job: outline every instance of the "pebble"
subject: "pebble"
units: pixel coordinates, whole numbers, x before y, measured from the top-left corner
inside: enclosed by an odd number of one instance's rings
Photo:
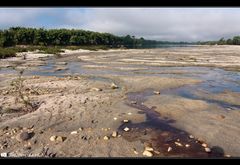
[[[205,151],[209,153],[210,151],[211,153],[211,149],[207,147],[206,149],[205,147]]]
[[[20,142],[29,140],[31,138],[31,134],[27,132],[23,132],[21,133],[20,133],[16,135],[16,139]]]
[[[124,123],[128,123],[130,121],[126,120],[123,120]]]
[[[193,139],[195,137],[193,135],[189,135],[189,138]]]
[[[112,137],[117,137],[117,133],[118,132],[114,131],[113,130]]]
[[[204,143],[201,145],[206,148],[208,146],[206,145],[208,144]]]
[[[81,127],[78,129],[81,131],[83,131],[83,128]]]
[[[134,152],[134,154],[138,155],[138,153],[135,149]]]
[[[132,115],[131,111],[130,113],[129,111],[128,115]]]
[[[117,89],[118,87],[116,84],[112,83],[111,86],[112,89]]]
[[[102,91],[102,89],[101,88],[97,88],[93,87],[95,88],[91,88],[91,91]]]
[[[130,130],[127,126],[126,128],[125,126],[124,131],[126,131],[126,132]]]
[[[131,104],[137,104],[137,101],[131,101]]]
[[[152,157],[154,155],[149,151],[145,150],[143,153],[143,155],[148,157]]]
[[[61,136],[57,136],[56,141],[61,142],[63,142],[66,138]]]
[[[172,149],[172,147],[168,147],[167,151],[170,152]]]
[[[56,141],[57,136],[56,138],[56,136],[51,136],[50,139],[50,141]]]
[[[115,117],[112,119],[117,120],[117,118]]]
[[[161,153],[159,151],[155,151],[153,152],[159,155]]]
[[[160,92],[158,91],[154,91],[154,94],[159,95],[160,95]]]
[[[181,143],[177,142],[174,143],[178,146],[183,146]]]
[[[186,149],[187,148],[191,146],[188,144],[185,145]]]
[[[226,157],[231,157],[231,155],[223,155]]]
[[[69,134],[74,135],[72,134],[77,134],[79,132],[75,131],[73,131]]]
[[[153,148],[149,147],[145,147],[145,150],[148,151],[154,151]]]
[[[8,157],[8,153],[1,153],[0,156],[3,157]]]
[[[109,137],[108,136],[104,136],[103,140],[104,139],[105,140],[109,140]]]

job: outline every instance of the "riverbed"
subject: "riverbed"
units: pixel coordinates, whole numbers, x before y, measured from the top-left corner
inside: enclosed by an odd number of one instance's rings
[[[106,157],[142,157],[146,147],[153,148],[152,156],[161,157],[224,157],[240,155],[240,133],[239,128],[240,118],[240,71],[240,48],[236,46],[198,46],[192,47],[148,49],[134,49],[94,51],[87,51],[56,56],[51,55],[37,58],[27,58],[23,60],[21,56],[14,59],[5,59],[0,61],[1,98],[0,100],[1,114],[0,127],[2,128],[0,136],[2,146],[7,143],[7,147],[2,147],[2,152],[7,152],[15,156],[35,156],[46,156],[41,151],[47,148],[57,156],[70,157],[74,156],[81,157],[101,156]],[[24,105],[20,102],[16,102],[17,94],[10,82],[18,78],[20,70],[23,70],[24,85],[23,89],[26,95],[37,105],[33,112],[24,112],[20,111]],[[29,130],[31,126],[35,134],[31,140],[20,143],[16,141],[16,135],[25,129]],[[49,141],[50,135],[57,135],[66,137],[66,141],[58,143]],[[15,133],[10,132],[17,127],[22,127]],[[121,136],[112,137],[113,130]],[[30,142],[30,149],[25,149],[24,145],[29,145]],[[76,135],[71,135],[71,131],[77,131]],[[211,152],[206,152],[206,148],[210,148]],[[108,136],[108,140],[104,140],[104,136]],[[130,131],[123,131],[127,127]],[[116,85],[114,89],[111,84]]]

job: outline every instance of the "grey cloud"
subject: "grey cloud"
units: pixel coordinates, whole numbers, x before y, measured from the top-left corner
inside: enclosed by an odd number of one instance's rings
[[[145,37],[150,39],[167,40],[186,40],[190,41],[219,39],[221,37],[229,37],[240,34],[240,9],[236,8],[235,9],[207,8],[183,8],[185,9],[177,8],[128,8],[106,8],[104,9],[99,8],[95,9],[91,9],[85,13],[75,13],[74,17],[70,13],[68,19],[76,23],[78,19],[82,18],[81,27],[87,29],[96,31],[109,32],[120,35],[124,35],[128,34]]]

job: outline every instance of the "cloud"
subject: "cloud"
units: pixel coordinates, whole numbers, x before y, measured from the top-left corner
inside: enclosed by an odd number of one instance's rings
[[[104,8],[96,8],[94,9],[90,9],[84,13],[80,12],[68,13],[66,23],[75,23],[75,26],[79,26],[83,28],[96,31],[109,32],[120,35],[124,35],[128,34],[145,37],[150,39],[171,40],[191,40],[189,41],[218,39],[221,37],[228,37],[239,34],[240,30],[240,11],[235,9],[205,8]]]
[[[128,34],[149,39],[163,40],[182,41],[214,40],[223,37],[229,38],[235,35],[240,35],[240,10],[237,8],[24,8],[7,9],[0,9],[0,27],[3,28],[11,26],[28,26],[35,27],[58,28],[74,28],[112,33],[118,35],[124,35]]]

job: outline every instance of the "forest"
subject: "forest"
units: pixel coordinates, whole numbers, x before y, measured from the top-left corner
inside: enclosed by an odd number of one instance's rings
[[[132,48],[148,44],[155,44],[157,41],[150,40],[146,40],[143,38],[137,38],[133,36],[128,35],[120,37],[109,33],[102,33],[82,30],[68,29],[54,29],[32,28],[16,27],[12,27],[5,30],[0,30],[0,47],[8,47],[18,45],[29,45],[52,46],[67,46],[74,45],[72,46],[87,45],[106,45],[112,47],[119,47],[123,46],[128,48]]]

